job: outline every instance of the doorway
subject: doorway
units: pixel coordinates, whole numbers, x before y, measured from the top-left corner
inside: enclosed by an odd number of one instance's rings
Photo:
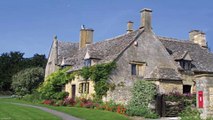
[[[183,85],[183,94],[190,94],[191,92],[191,85]]]
[[[76,93],[76,85],[72,85],[72,99],[75,99]]]

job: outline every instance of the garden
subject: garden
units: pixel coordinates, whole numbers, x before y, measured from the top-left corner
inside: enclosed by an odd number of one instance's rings
[[[47,107],[51,109],[58,110],[77,117],[90,120],[96,119],[113,120],[122,120],[129,119],[129,116],[137,116],[145,118],[150,118],[154,119],[160,117],[155,108],[153,110],[151,103],[156,103],[157,90],[155,84],[149,81],[141,80],[137,80],[134,85],[132,89],[132,97],[129,101],[127,105],[118,104],[113,101],[103,102],[102,98],[112,86],[108,81],[108,78],[112,70],[116,67],[115,63],[111,62],[113,63],[100,64],[89,67],[84,67],[82,70],[74,72],[69,75],[66,71],[71,67],[66,67],[55,72],[48,76],[44,82],[43,79],[43,71],[37,68],[26,70],[20,72],[13,76],[12,88],[13,88],[16,95],[12,96],[16,99],[10,99],[7,101],[23,102],[29,104],[34,104]],[[182,95],[178,93],[173,93],[165,95],[165,99],[168,106],[165,110],[163,114],[171,113],[176,116],[180,116],[184,120],[189,117],[188,113],[193,113],[190,119],[192,118],[196,120],[201,118],[199,117],[200,113],[195,108],[195,96],[190,95]],[[80,75],[86,80],[92,79],[95,83],[95,94],[93,99],[89,99],[82,97],[77,98],[73,99],[68,97],[68,93],[63,91],[62,90],[63,86],[67,83],[75,78],[75,77]],[[174,102],[177,106],[168,105],[171,103],[172,105]],[[176,109],[177,107],[182,109]]]

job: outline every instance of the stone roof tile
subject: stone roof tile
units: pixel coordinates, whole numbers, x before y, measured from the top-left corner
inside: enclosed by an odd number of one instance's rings
[[[212,53],[207,50],[209,49],[204,48],[199,45],[188,40],[180,40],[169,38],[163,37],[159,37],[158,35],[158,38],[163,44],[166,48],[167,50],[171,55],[177,52],[180,53],[184,53],[184,51],[187,51],[192,59],[193,60],[192,63],[194,67],[192,69],[193,71],[204,72],[213,72],[213,55]]]

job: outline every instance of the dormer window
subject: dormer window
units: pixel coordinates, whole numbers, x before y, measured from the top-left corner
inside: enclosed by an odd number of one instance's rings
[[[183,69],[183,70],[190,71],[192,67],[191,61],[192,62],[193,61],[191,57],[189,52],[187,51],[181,51],[173,53],[173,57],[175,58],[175,62],[176,60],[179,64]]]
[[[185,60],[180,60],[179,62],[181,67],[185,70],[191,70],[191,61]]]
[[[84,66],[88,66],[87,67],[91,66],[91,59],[85,59],[84,62]]]

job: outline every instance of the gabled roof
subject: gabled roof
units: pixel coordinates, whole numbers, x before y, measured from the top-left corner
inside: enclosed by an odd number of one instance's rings
[[[136,31],[113,38],[91,44],[84,48],[80,49],[79,48],[79,44],[77,43],[61,42],[60,40],[58,43],[58,63],[61,64],[63,58],[64,60],[64,64],[68,65],[72,65],[72,69],[71,69],[67,72],[69,72],[81,69],[84,65],[84,58],[87,52],[88,55],[89,53],[90,58],[93,59],[98,59],[98,63],[103,63],[113,61],[136,39],[138,35],[144,31],[142,30],[136,30]],[[192,60],[192,65],[193,63],[194,68],[192,68],[193,71],[208,72],[213,72],[213,54],[211,53],[205,48],[200,47],[199,45],[186,40],[183,41],[171,38],[161,37],[157,36],[157,39],[159,39],[167,50],[170,55],[176,60],[184,59],[188,54]],[[181,79],[178,74],[176,70],[172,68],[164,68],[166,67],[161,68],[157,67],[157,68],[153,70],[149,76],[149,78],[164,79],[170,79],[179,80]],[[177,70],[180,66],[177,64],[177,66],[176,64]]]
[[[187,60],[192,61],[191,57],[190,56],[188,51],[177,51],[179,52],[175,52],[171,55],[173,56],[174,60]]]
[[[80,69],[84,66],[84,62],[83,61],[86,54],[88,52],[91,59],[97,59],[99,60],[98,63],[103,63],[112,61],[117,58],[120,53],[133,41],[134,41],[135,37],[138,33],[142,32],[138,30],[127,34],[126,34],[113,38],[102,41],[92,44],[89,45],[85,48],[79,49],[78,52],[77,50],[73,56],[66,59],[66,63],[72,65],[73,65],[72,69],[68,72]]]
[[[188,40],[178,40],[173,38],[169,38],[163,37],[158,36],[158,38],[163,44],[166,48],[170,55],[178,53],[184,53],[184,51],[187,51],[193,61],[192,62],[193,66],[192,70],[194,71],[203,72],[213,72],[213,55],[212,53],[207,50],[209,49],[204,48],[199,45],[195,43],[193,43]],[[179,57],[181,57],[180,55]]]
[[[58,54],[57,52],[58,58],[57,62],[58,60],[58,65],[60,65],[62,61],[62,59],[66,59],[74,56],[74,55],[78,50],[79,43],[78,45],[78,43],[74,43],[68,42],[58,41],[58,47],[57,45],[58,49],[57,47],[58,52],[57,50]],[[64,63],[68,65],[70,64],[66,63]]]

